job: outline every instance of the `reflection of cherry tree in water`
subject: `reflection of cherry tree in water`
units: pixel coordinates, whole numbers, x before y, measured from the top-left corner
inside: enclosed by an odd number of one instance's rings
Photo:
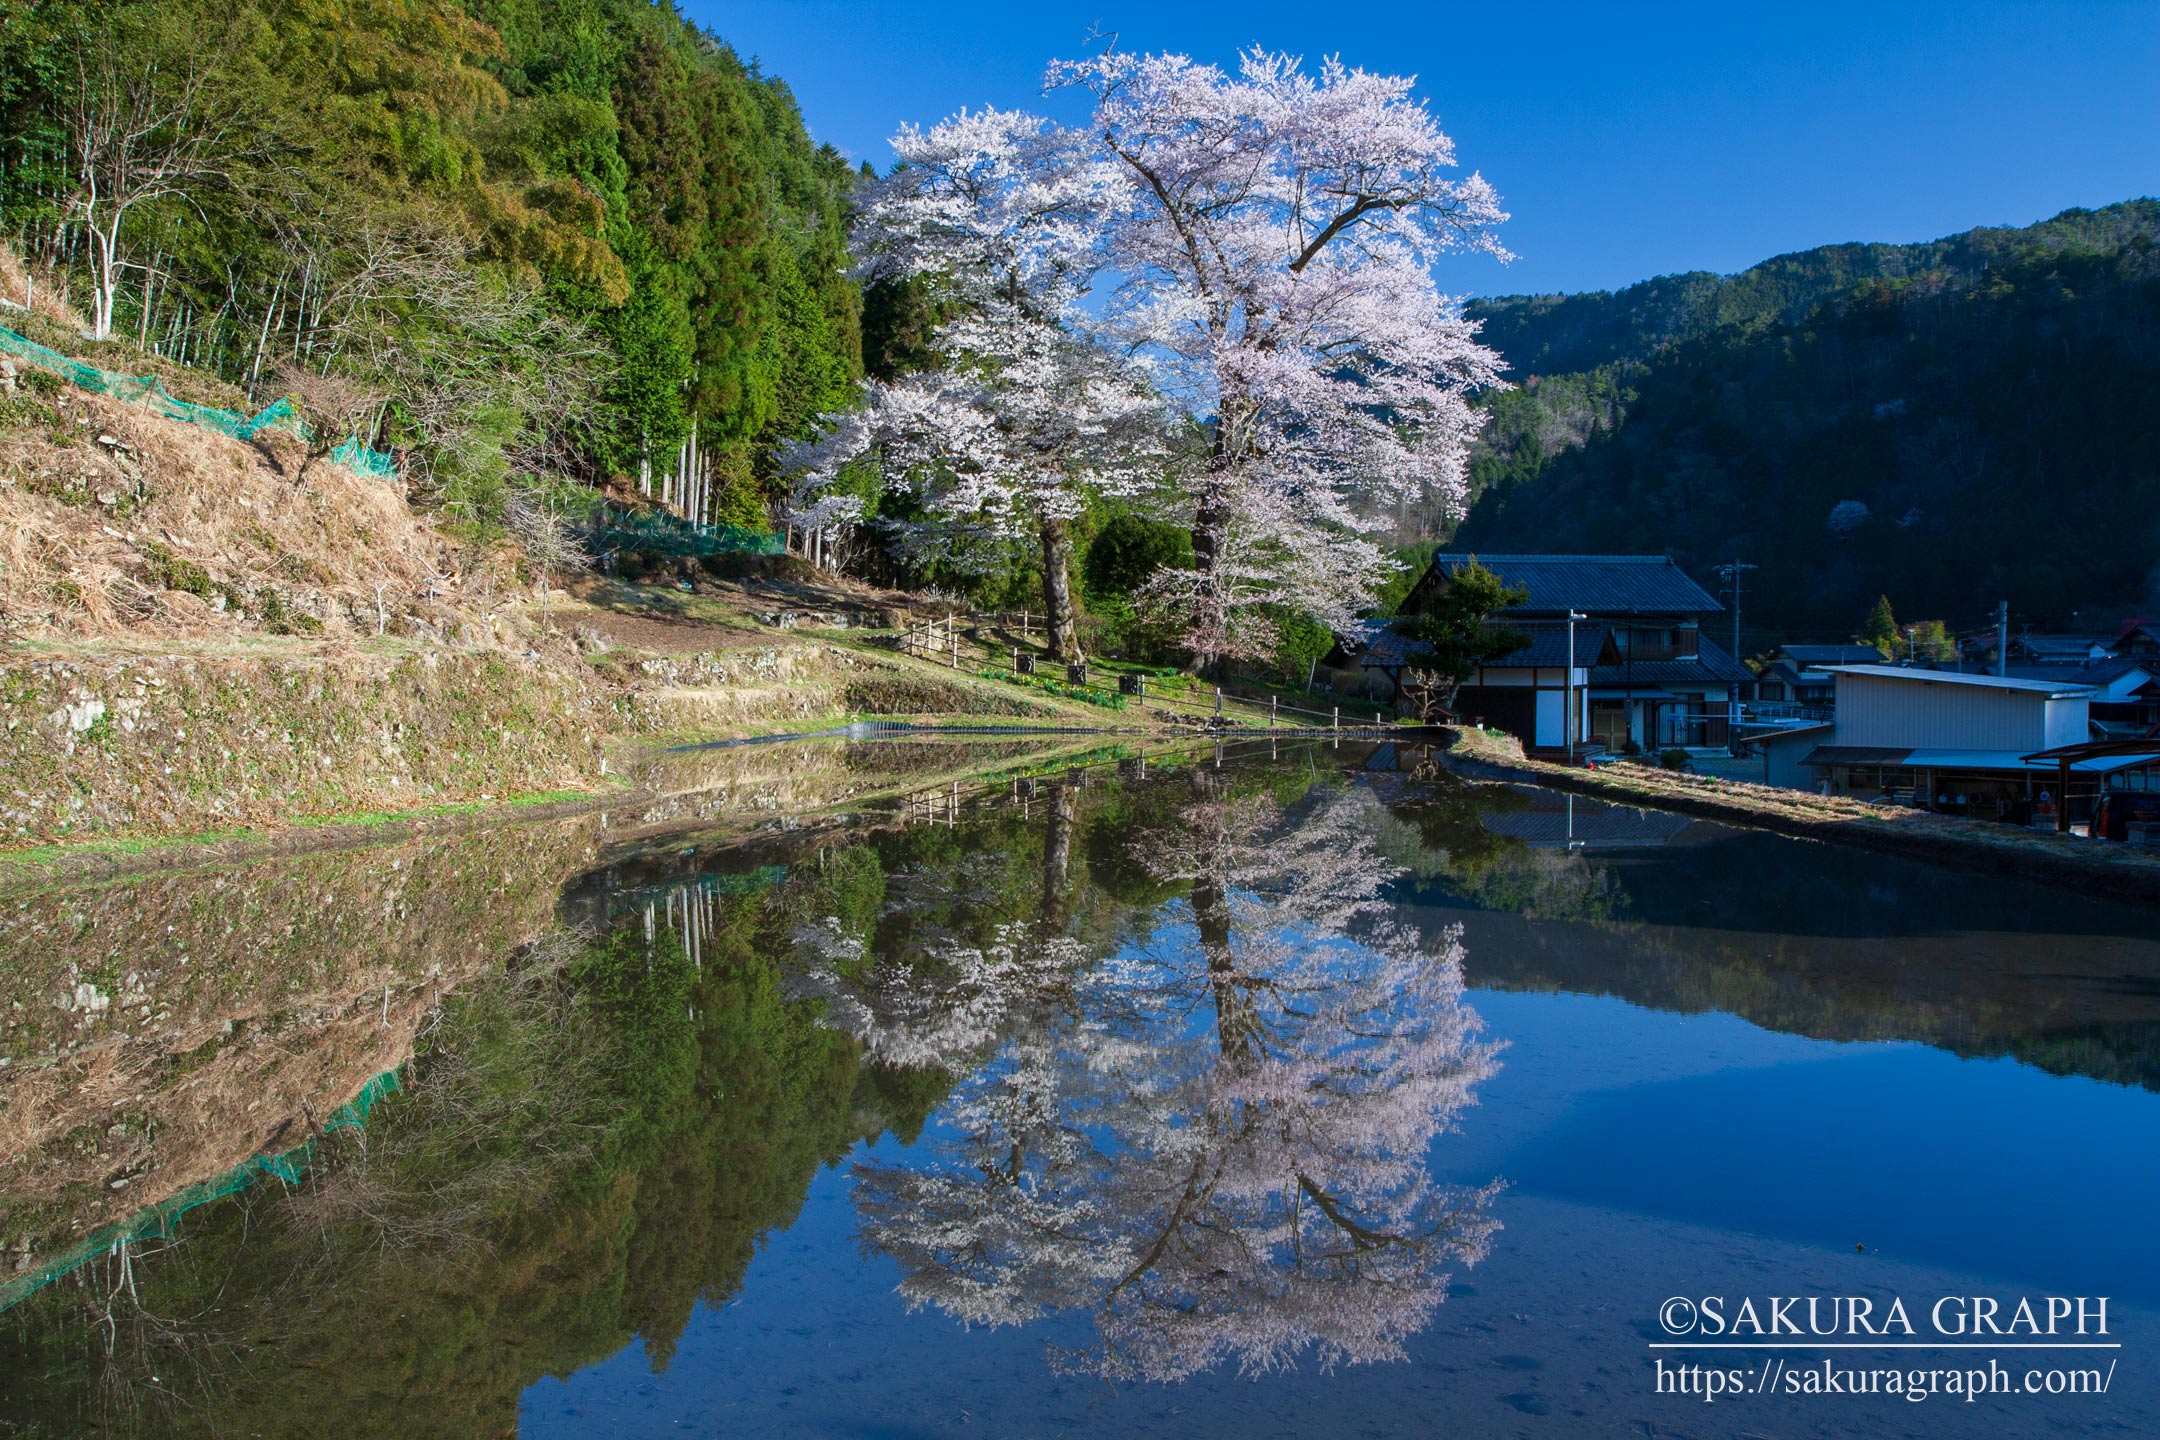
[[[1493,1190],[1442,1187],[1426,1172],[1425,1151],[1496,1064],[1462,998],[1458,933],[1432,954],[1391,918],[1380,891],[1396,874],[1372,850],[1373,800],[1357,790],[1323,793],[1294,814],[1204,791],[1171,828],[1141,835],[1139,859],[1162,879],[1188,881],[1191,893],[1140,940],[1092,966],[1065,938],[1011,926],[1007,946],[958,957],[945,973],[971,1017],[948,1064],[969,1068],[944,1118],[964,1138],[937,1146],[928,1165],[860,1164],[856,1192],[866,1245],[900,1261],[903,1294],[974,1324],[1009,1324],[1081,1306],[1094,1312],[1097,1344],[1059,1357],[1061,1365],[1117,1378],[1176,1379],[1234,1359],[1247,1373],[1288,1365],[1310,1351],[1323,1365],[1395,1359],[1443,1298],[1450,1264],[1477,1262],[1489,1246]],[[929,998],[916,985],[868,997],[842,1020],[896,1052],[927,1058],[946,1035]]]
[[[998,917],[985,937],[963,940],[933,917],[899,943],[872,952],[874,939],[829,916],[796,927],[793,937],[799,966],[790,988],[800,997],[823,1000],[828,1022],[852,1034],[876,1063],[903,1068],[945,1067],[959,1074],[1020,1023],[1018,1014],[1069,992],[1069,982],[1087,963],[1086,949],[1061,933],[1070,907],[1072,841],[1077,822],[1077,788],[1059,784],[1048,795],[1039,901],[1032,890],[1016,894],[1004,855],[973,853],[942,864],[914,867],[887,877],[886,914],[935,917],[950,913]]]

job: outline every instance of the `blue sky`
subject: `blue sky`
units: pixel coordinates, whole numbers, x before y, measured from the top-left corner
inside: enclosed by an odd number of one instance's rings
[[[1530,5],[1189,3],[1038,0],[999,4],[845,3],[841,0],[682,0],[686,12],[792,86],[815,136],[883,169],[892,158],[884,139],[903,121],[928,123],[965,106],[1045,107],[1038,85],[1047,60],[1077,53],[1098,23],[1129,49],[1176,50],[1226,64],[1251,43],[1414,75],[1465,163],[1498,186],[1514,216],[1502,238],[1521,257],[1509,267],[1471,256],[1442,267],[1446,287],[1464,294],[1608,288],[1690,268],[1730,272],[1781,252],[1845,240],[1918,241],[1989,223],[2025,224],[2067,208],[2160,193],[2160,0],[2065,0],[2061,3],[1668,5],[1539,3]]]

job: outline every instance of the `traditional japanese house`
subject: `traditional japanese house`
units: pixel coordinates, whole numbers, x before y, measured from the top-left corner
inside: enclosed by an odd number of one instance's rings
[[[1529,597],[1497,618],[1533,637],[1523,651],[1480,668],[1458,692],[1454,709],[1465,718],[1481,717],[1538,749],[1563,747],[1567,693],[1576,692],[1578,742],[1609,749],[1725,746],[1741,687],[1753,679],[1749,671],[1704,633],[1704,623],[1721,613],[1723,607],[1669,557],[1660,556],[1488,555],[1440,552],[1404,602],[1405,614],[1427,609],[1455,573],[1475,560]],[[1572,626],[1577,667],[1572,677],[1567,669],[1568,635]]]

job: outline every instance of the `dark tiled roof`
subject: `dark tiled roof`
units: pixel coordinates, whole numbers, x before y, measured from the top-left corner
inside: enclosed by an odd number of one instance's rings
[[[2104,685],[2132,671],[2141,671],[2150,676],[2160,673],[2160,663],[2148,657],[2120,656],[2096,662],[2069,676],[2070,683],[2088,685]]]
[[[1495,555],[1438,552],[1433,564],[1449,575],[1475,560],[1510,585],[1528,590],[1529,599],[1515,614],[1564,614],[1571,607],[1594,616],[1703,614],[1720,611],[1723,606],[1666,556]]]
[[[1880,650],[1870,644],[1793,644],[1780,647],[1777,653],[1803,667],[1867,663],[1879,663],[1885,658]]]
[[[2060,657],[2085,659],[2095,647],[2104,651],[2109,648],[2109,638],[2099,635],[2061,634],[2027,634],[2012,638],[2012,650],[2020,649],[2037,659]]]
[[[1568,627],[1565,623],[1530,623],[1512,626],[1531,637],[1531,644],[1499,660],[1488,662],[1486,668],[1566,668],[1570,649]],[[1611,632],[1607,627],[1578,621],[1574,635],[1575,664],[1579,667],[1590,667],[1611,645]]]
[[[1391,628],[1393,621],[1386,619],[1360,621],[1360,629],[1363,633],[1364,647],[1358,658],[1361,666],[1399,667],[1410,663],[1420,656],[1430,655],[1430,649],[1424,642],[1403,635]]]
[[[2081,656],[2066,661],[2042,662],[2012,660],[2003,668],[2006,678],[2054,682],[2062,684],[2085,683],[2074,679],[2091,664]],[[1992,662],[1974,665],[1968,670],[1960,670],[1947,666],[1923,663],[1918,667],[1904,667],[1988,676],[1995,676],[1996,668]]]
[[[1486,665],[1491,669],[1565,668],[1568,662],[1569,641],[1567,624],[1522,623],[1509,626],[1530,636],[1530,644]],[[1358,658],[1361,665],[1383,667],[1414,665],[1419,657],[1431,655],[1427,644],[1392,631],[1389,619],[1360,621],[1360,633],[1364,647]],[[1602,655],[1611,655],[1611,631],[1606,627],[1578,621],[1574,637],[1577,667],[1590,667]]]
[[[1630,666],[1626,664],[1602,665],[1592,671],[1590,681],[1592,685],[1616,687],[1630,684],[1646,688],[1669,685],[1710,684],[1717,685],[1750,683],[1755,676],[1704,635],[1698,639],[1698,656],[1691,659],[1655,660],[1637,660]]]

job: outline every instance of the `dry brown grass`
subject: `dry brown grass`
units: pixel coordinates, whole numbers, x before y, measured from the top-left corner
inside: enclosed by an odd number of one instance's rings
[[[468,621],[504,588],[501,556],[475,556],[408,508],[400,484],[317,463],[298,486],[280,475],[255,446],[201,427],[170,421],[110,398],[69,389],[54,398],[17,397],[0,432],[0,554],[11,626],[23,638],[209,637],[259,633],[343,635],[442,633]]]
[[[44,267],[26,264],[9,245],[0,244],[0,296],[20,306],[27,292],[31,295],[32,312],[74,331],[84,331],[87,321],[64,299],[64,292]],[[0,309],[0,323],[21,331],[22,312]]]

